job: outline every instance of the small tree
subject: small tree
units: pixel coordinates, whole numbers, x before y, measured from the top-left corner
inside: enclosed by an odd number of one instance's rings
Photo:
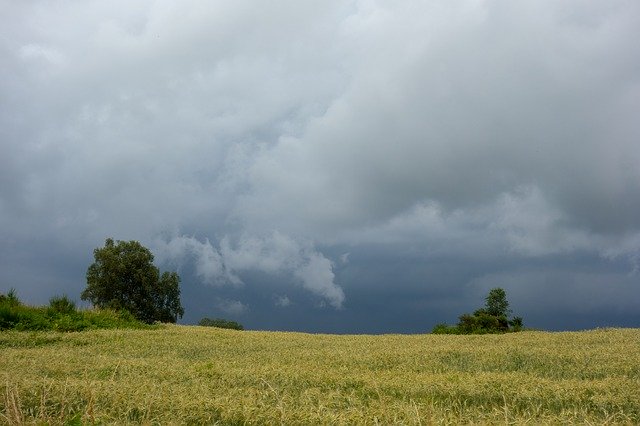
[[[521,331],[523,327],[523,321],[521,317],[515,317],[508,321],[508,316],[511,312],[506,296],[506,292],[500,288],[493,288],[489,293],[485,300],[486,302],[485,307],[477,310],[472,314],[464,314],[460,316],[457,326],[451,327],[444,324],[439,324],[434,327],[432,333],[437,334],[471,334],[502,333],[510,331]]]
[[[136,241],[118,241],[114,243],[113,239],[109,238],[105,242],[105,246],[94,250],[94,263],[87,269],[87,286],[81,296],[82,300],[90,300],[94,306],[101,308],[124,309],[128,311],[138,319],[148,323],[158,321],[175,323],[185,312],[180,302],[179,276],[174,272],[166,272],[160,275],[158,268],[153,265],[153,254],[145,247]]]
[[[489,293],[485,300],[486,300],[486,313],[498,317],[502,316],[506,318],[512,312],[509,308],[509,304],[506,298],[506,293],[504,289],[500,288],[492,288]]]

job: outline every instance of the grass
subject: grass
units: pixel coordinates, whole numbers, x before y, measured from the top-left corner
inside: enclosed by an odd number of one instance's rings
[[[640,329],[610,329],[562,333],[528,332],[486,336],[426,335],[341,336],[294,333],[238,331],[206,327],[166,325],[155,329],[138,330],[132,329],[99,330],[74,333],[2,331],[0,337],[0,422],[7,424],[72,424],[91,423],[114,424],[416,424],[504,423],[513,424],[640,424]]]

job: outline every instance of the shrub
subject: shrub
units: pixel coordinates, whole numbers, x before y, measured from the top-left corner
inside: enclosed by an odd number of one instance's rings
[[[523,328],[523,321],[522,317],[514,317],[513,319],[509,321],[509,325],[511,326],[513,332],[514,331],[521,331]]]
[[[442,323],[440,323],[435,326],[432,330],[432,334],[460,334],[460,329],[459,331],[458,327],[452,326]]]
[[[0,303],[0,330],[5,330],[13,328],[19,321],[19,316],[17,311],[13,308],[4,303]]]
[[[15,289],[11,288],[7,294],[8,295],[0,294],[0,305],[13,306],[13,307],[22,305],[21,304],[21,303],[17,296]]]
[[[96,310],[77,310],[74,302],[66,296],[57,296],[50,299],[49,306],[41,307],[27,306],[19,302],[14,292],[9,295],[0,295],[0,330],[6,330],[11,329],[19,331],[45,331],[50,330],[67,332],[72,331],[80,331],[90,329],[113,328],[142,328],[153,327],[136,320],[128,311]]]
[[[50,299],[49,306],[52,311],[56,313],[64,314],[68,314],[76,312],[76,307],[75,302],[70,300],[66,295],[61,296],[55,296]]]
[[[240,324],[234,321],[216,318],[217,319],[212,319],[205,317],[199,321],[198,325],[202,326],[206,326],[230,329],[240,330],[244,330],[244,327]]]

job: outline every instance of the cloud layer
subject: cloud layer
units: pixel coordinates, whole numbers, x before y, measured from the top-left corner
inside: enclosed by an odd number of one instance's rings
[[[211,285],[210,305],[238,316],[255,314],[256,324],[275,312],[292,311],[311,329],[339,328],[327,314],[357,323],[356,312],[381,318],[411,312],[407,301],[392,307],[392,300],[429,300],[430,309],[458,296],[465,309],[463,292],[479,296],[494,283],[511,287],[525,309],[535,282],[547,276],[553,289],[596,288],[619,282],[622,323],[636,321],[625,301],[640,298],[640,289],[627,284],[637,278],[640,249],[640,62],[640,5],[627,1],[420,2],[328,1],[311,4],[285,0],[262,5],[254,2],[150,1],[135,2],[18,2],[4,5],[0,25],[0,282],[39,302],[53,293],[80,291],[92,249],[109,237],[138,240],[152,247],[160,264],[194,272],[186,288]],[[447,274],[444,265],[457,265],[458,271]],[[186,306],[205,303],[193,296]]]

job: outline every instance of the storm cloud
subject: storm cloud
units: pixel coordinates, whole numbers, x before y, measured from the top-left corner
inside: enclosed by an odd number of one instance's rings
[[[203,317],[230,316],[249,327],[342,332],[422,331],[480,305],[488,288],[504,286],[514,309],[530,326],[557,329],[611,325],[638,326],[640,297],[640,140],[640,5],[632,1],[483,1],[386,2],[366,1],[186,2],[3,2],[0,26],[0,293],[14,287],[29,302],[42,303],[55,293],[80,294],[93,249],[107,238],[138,240],[153,250],[159,267],[180,271],[187,323]]]

